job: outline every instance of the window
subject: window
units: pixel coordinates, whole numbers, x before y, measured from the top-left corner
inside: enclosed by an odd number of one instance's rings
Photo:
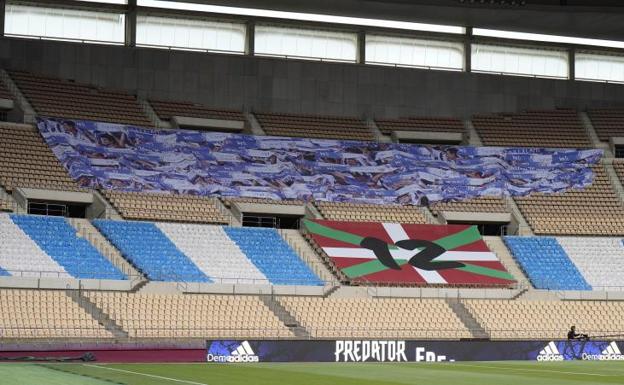
[[[357,52],[357,35],[352,33],[307,29],[261,25],[257,25],[255,29],[255,51],[256,55],[288,57],[335,61],[356,62]]]
[[[182,49],[194,49],[238,53],[244,53],[246,28],[244,24],[240,23],[221,22],[184,18],[138,15],[137,20],[137,45],[166,47]]]
[[[472,44],[472,70],[476,72],[489,72],[510,75],[520,75],[541,77],[562,78],[568,78],[569,74],[568,63],[568,56],[566,51],[561,50],[533,48],[526,48],[478,44]]]
[[[119,13],[61,8],[51,8],[12,4],[7,4],[5,15],[5,35],[30,36],[53,39],[59,39],[76,40],[90,42],[124,43],[125,28],[124,23],[124,15]]]
[[[575,76],[577,79],[603,81],[624,82],[624,56],[606,55],[602,54],[584,53],[578,52],[575,56]]]
[[[444,69],[461,70],[464,68],[464,51],[462,43],[451,42],[432,40],[425,40],[410,38],[385,36],[379,35],[366,35],[366,63],[370,64],[393,65],[409,66]]]

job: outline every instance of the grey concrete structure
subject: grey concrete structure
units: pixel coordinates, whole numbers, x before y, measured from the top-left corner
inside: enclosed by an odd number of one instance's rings
[[[147,98],[191,101],[217,108],[249,109],[255,111],[393,118],[404,116],[449,116],[465,118],[477,113],[520,111],[524,109],[551,109],[557,107],[572,107],[582,109],[587,107],[624,106],[624,85],[455,72],[374,66],[370,65],[319,62],[140,48],[92,45],[67,42],[45,41],[0,37],[0,67],[25,70],[138,93]]]

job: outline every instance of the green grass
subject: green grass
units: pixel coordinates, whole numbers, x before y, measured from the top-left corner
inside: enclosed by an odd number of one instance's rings
[[[576,384],[581,385],[604,384],[624,384],[624,362],[566,362],[546,363],[509,361],[505,362],[453,363],[388,363],[355,364],[345,363],[278,363],[240,364],[36,364],[0,363],[0,385],[109,385],[114,384],[141,385],[167,385],[171,384],[212,385],[393,385],[416,384],[439,385],[541,385]]]

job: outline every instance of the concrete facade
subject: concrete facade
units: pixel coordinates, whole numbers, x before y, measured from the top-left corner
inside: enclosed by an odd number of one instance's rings
[[[570,107],[583,109],[589,106],[624,106],[624,85],[442,71],[386,67],[358,64],[331,63],[153,49],[94,45],[74,43],[10,38],[0,38],[0,65],[4,68],[30,71],[127,91],[147,98],[168,99],[194,102],[217,108],[231,108],[257,111],[393,118],[403,116],[448,116],[466,118],[476,113],[513,112],[525,109],[552,109],[558,107]]]

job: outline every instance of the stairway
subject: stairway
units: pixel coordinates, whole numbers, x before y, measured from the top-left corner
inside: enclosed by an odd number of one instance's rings
[[[95,228],[87,219],[79,218],[68,218],[68,222],[77,230],[78,235],[90,242],[98,251],[131,280],[144,281],[145,277],[121,255],[121,253]]]
[[[167,129],[171,129],[171,124],[160,119],[160,118],[153,109],[149,102],[142,97],[138,97],[137,100],[142,109],[148,118],[151,120],[155,127],[160,129],[162,128]]]
[[[614,190],[617,194],[621,202],[624,202],[624,188],[613,166],[612,159],[609,162],[607,159],[603,159],[603,167],[605,170],[609,179]]]
[[[604,157],[613,157],[613,155],[608,144],[601,141],[598,136],[589,117],[586,112],[581,111],[579,114],[579,118],[583,125],[587,135],[591,142],[594,148],[603,149],[605,152]]]
[[[490,336],[483,327],[477,320],[469,311],[459,299],[453,298],[447,298],[446,301],[449,306],[470,332],[474,338],[483,339],[488,338],[489,340]]]
[[[298,231],[293,229],[277,229],[280,235],[308,266],[320,279],[326,282],[326,284],[333,282],[337,283],[338,279],[330,272],[321,259]]]
[[[468,144],[472,146],[483,146],[482,140],[480,138],[471,120],[465,120],[464,122],[464,126],[468,132],[469,140],[468,139]]]
[[[515,219],[518,223],[518,235],[525,235],[529,236],[534,235],[532,230],[530,226],[522,214],[519,208],[516,203],[512,197],[507,196],[505,199],[507,206]]]
[[[20,108],[24,115],[23,121],[26,123],[32,124],[36,123],[36,118],[37,114],[29,102],[22,93],[21,91],[13,81],[9,75],[4,69],[0,69],[0,78],[9,91],[12,95],[16,103]]]
[[[483,236],[483,239],[491,251],[495,253],[501,262],[505,267],[516,279],[521,286],[529,286],[530,288],[529,280],[516,262],[501,237],[493,236]]]
[[[67,296],[68,296],[103,326],[108,331],[112,333],[117,338],[128,338],[128,333],[122,329],[123,328],[114,321],[109,315],[105,313],[79,290],[65,290]]]
[[[272,295],[263,295],[259,297],[263,302],[275,315],[280,321],[292,331],[295,336],[304,339],[310,339],[311,337],[310,333],[306,328],[299,324],[298,320]]]

